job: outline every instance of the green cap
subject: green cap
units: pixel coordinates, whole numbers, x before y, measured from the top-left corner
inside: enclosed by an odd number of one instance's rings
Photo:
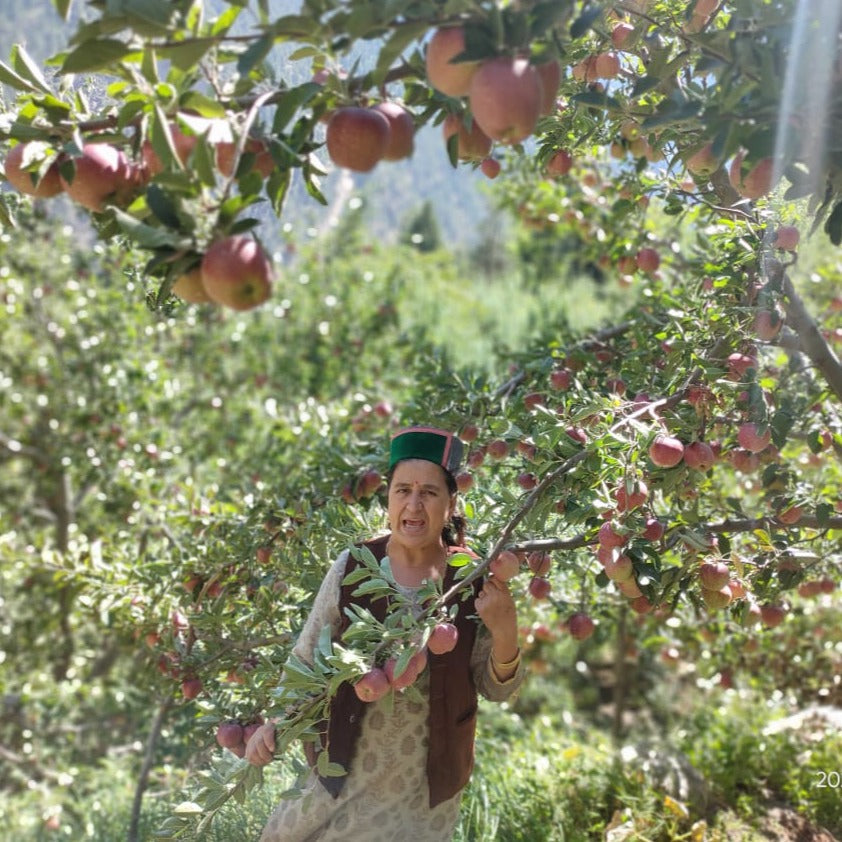
[[[426,426],[414,426],[398,431],[391,440],[389,466],[390,470],[398,461],[406,459],[421,459],[436,463],[453,475],[459,470],[463,452],[463,443],[452,433]]]

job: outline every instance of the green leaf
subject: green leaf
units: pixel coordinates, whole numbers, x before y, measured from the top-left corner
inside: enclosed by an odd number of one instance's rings
[[[380,50],[376,66],[372,74],[372,80],[375,85],[383,84],[386,75],[394,62],[398,59],[412,42],[424,34],[429,27],[426,21],[403,24],[396,29]]]
[[[175,203],[171,199],[171,197],[158,185],[152,182],[149,186],[146,192],[146,197],[149,208],[156,217],[165,225],[171,228],[179,229],[180,225],[180,221]]]
[[[173,813],[177,815],[192,815],[201,814],[203,811],[202,807],[198,804],[194,802],[185,801],[177,805],[173,808]]]
[[[190,244],[179,237],[176,232],[148,225],[142,222],[119,208],[113,208],[114,215],[119,226],[130,239],[142,247],[147,248],[160,248],[169,246],[175,248],[185,248]]]
[[[255,66],[264,60],[271,50],[274,44],[274,38],[265,36],[252,42],[240,57],[237,63],[237,70],[243,76],[247,76]]]
[[[115,63],[138,51],[130,47],[122,41],[114,39],[97,39],[83,42],[67,55],[61,67],[61,73],[81,73],[106,68]]]
[[[10,67],[0,60],[0,82],[8,85],[14,89],[33,92],[37,90],[32,84],[17,73]]]
[[[51,90],[40,69],[26,51],[23,46],[19,44],[15,44],[11,51],[12,63],[16,72],[21,76],[32,82],[36,87],[41,89],[45,93],[50,94]]]
[[[457,568],[462,567],[472,562],[472,557],[466,553],[455,553],[449,557],[447,562],[449,566]]]
[[[163,57],[169,60],[173,66],[185,72],[190,70],[196,66],[204,55],[217,43],[216,39],[206,38],[195,38],[180,43],[157,47],[157,52]]]
[[[216,100],[209,97],[197,91],[190,91],[185,93],[179,102],[181,109],[194,111],[204,117],[211,118],[224,118],[226,114],[225,108]]]
[[[283,131],[298,109],[307,104],[323,87],[313,82],[308,82],[284,92],[277,104],[273,122],[273,132],[278,134]]]
[[[602,13],[602,8],[598,6],[595,5],[585,8],[582,14],[571,24],[570,31],[570,38],[577,39],[585,35],[595,21]]]

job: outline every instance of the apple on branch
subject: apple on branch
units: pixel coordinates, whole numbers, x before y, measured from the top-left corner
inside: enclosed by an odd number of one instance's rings
[[[265,302],[270,296],[273,272],[271,263],[256,241],[249,237],[238,235],[223,238],[213,243],[207,250],[201,262],[201,280],[208,297],[215,302],[236,310],[249,310]]]

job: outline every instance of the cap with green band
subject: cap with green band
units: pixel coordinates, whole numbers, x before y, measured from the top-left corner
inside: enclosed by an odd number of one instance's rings
[[[423,426],[414,426],[398,431],[391,440],[389,466],[390,470],[398,461],[406,459],[421,459],[438,464],[453,475],[458,471],[463,453],[463,443],[454,434],[435,428]]]

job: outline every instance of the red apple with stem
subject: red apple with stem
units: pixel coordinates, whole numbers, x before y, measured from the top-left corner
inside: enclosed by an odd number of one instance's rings
[[[466,50],[464,28],[457,26],[440,28],[434,33],[427,46],[425,60],[427,79],[434,88],[450,97],[460,97],[468,94],[471,80],[479,65],[477,61],[463,62],[456,62],[452,60]]]
[[[404,108],[396,103],[385,101],[374,106],[373,110],[381,114],[387,119],[389,126],[389,139],[382,160],[395,161],[410,157],[413,153],[414,143],[415,124],[412,115]]]
[[[346,168],[356,172],[369,172],[385,156],[390,140],[389,120],[381,113],[372,108],[365,108],[354,106],[346,106],[336,109],[327,124],[326,143],[329,157],[336,166]]]
[[[19,143],[10,150],[4,162],[4,169],[6,178],[13,187],[20,192],[38,198],[50,198],[62,192],[63,188],[59,171],[59,165],[57,160],[50,164],[44,172],[40,174],[41,166],[29,169],[29,165],[34,165],[38,159],[36,153],[39,149],[39,145],[31,143]]]
[[[588,639],[593,633],[595,629],[595,623],[585,612],[575,612],[569,618],[567,622],[568,631],[573,638],[580,641]]]
[[[519,144],[532,134],[540,114],[543,100],[543,89],[541,79],[535,68],[527,59],[507,56],[500,56],[483,61],[470,80],[469,101],[472,114],[482,130],[490,138],[506,144]]]
[[[377,701],[388,693],[392,685],[386,672],[382,669],[375,666],[363,675],[354,685],[354,690],[356,695],[361,701],[369,703]]]
[[[466,126],[463,118],[455,114],[448,114],[441,126],[446,144],[453,135],[457,135],[457,159],[462,160],[481,160],[486,159],[491,149],[492,141],[483,131],[475,120],[471,120],[470,127]]]
[[[453,650],[457,644],[458,640],[458,630],[456,626],[449,622],[444,622],[436,625],[433,630],[428,639],[427,646],[431,653],[438,655],[447,653]]]
[[[249,310],[265,302],[270,295],[273,272],[271,263],[257,242],[250,237],[236,235],[219,239],[210,245],[201,262],[201,274],[202,284],[207,294],[214,302],[236,310]]]
[[[669,468],[676,466],[681,462],[684,454],[684,445],[679,439],[665,434],[659,434],[655,438],[649,448],[649,456],[652,462],[658,467]]]

